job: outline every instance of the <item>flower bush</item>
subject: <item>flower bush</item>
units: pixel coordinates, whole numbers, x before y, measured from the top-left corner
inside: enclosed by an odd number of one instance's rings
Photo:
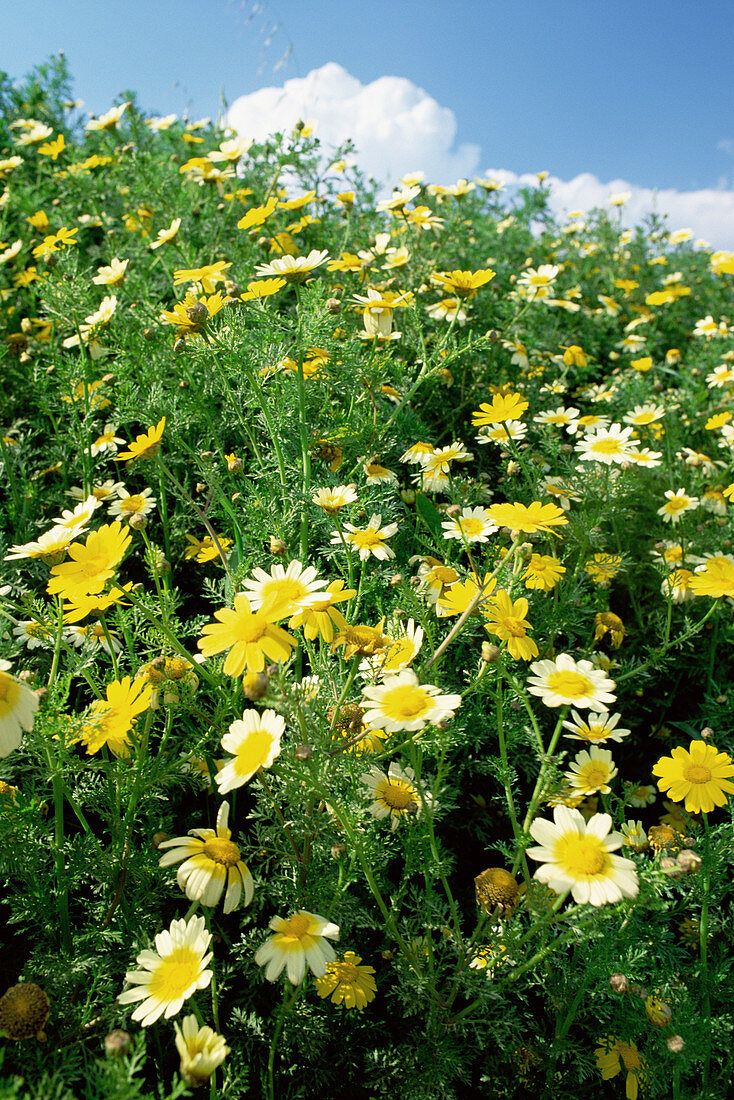
[[[63,61],[52,61],[20,86],[0,79],[0,454],[5,491],[0,506],[0,825],[3,1096],[175,1098],[208,1081],[211,1096],[320,1097],[509,1097],[651,1096],[709,1100],[731,1081],[733,696],[734,256],[670,231],[657,216],[632,231],[621,226],[622,195],[584,217],[552,218],[544,180],[509,197],[492,178],[441,187],[413,173],[384,201],[350,163],[350,149],[325,150],[303,126],[255,144],[204,121],[150,118],[131,97],[85,125],[75,110]]]

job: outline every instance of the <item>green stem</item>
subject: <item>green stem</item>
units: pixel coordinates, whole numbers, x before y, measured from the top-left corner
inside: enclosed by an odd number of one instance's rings
[[[57,620],[53,655],[52,662],[47,688],[50,690],[54,684],[58,671],[60,655],[63,638],[63,606],[61,597],[57,595],[56,602]]]
[[[64,782],[50,751],[46,750],[48,766],[51,773],[54,808],[54,857],[57,883],[56,890],[62,951],[70,955],[72,947],[64,856],[64,823],[63,814],[64,792]]]
[[[275,1100],[274,1065],[277,1046],[283,1026],[287,1017],[294,1006],[296,1001],[305,988],[306,981],[305,976],[288,997],[288,986],[284,991],[284,999],[278,1017],[268,1053],[267,1080],[267,1094],[268,1100]]]
[[[701,977],[703,988],[703,1005],[702,1018],[706,1025],[704,1029],[705,1047],[702,1087],[702,1095],[707,1095],[707,1089],[710,1065],[711,1041],[710,1031],[711,1015],[710,993],[708,975],[708,925],[711,865],[711,843],[710,830],[707,812],[702,812],[704,827],[704,844],[702,878],[702,898],[699,937],[701,964]]]

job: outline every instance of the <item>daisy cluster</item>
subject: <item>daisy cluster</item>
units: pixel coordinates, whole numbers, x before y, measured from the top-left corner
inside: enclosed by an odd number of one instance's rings
[[[701,1021],[726,1016],[733,989],[720,944],[732,889],[724,873],[734,776],[730,646],[734,583],[734,257],[662,227],[622,229],[619,195],[593,214],[551,218],[544,172],[525,196],[507,197],[492,178],[438,186],[411,172],[377,203],[343,148],[325,166],[308,122],[261,144],[202,120],[146,117],[130,100],[83,121],[40,84],[0,120],[0,346],[6,378],[0,423],[2,575],[0,579],[0,832],[6,902],[25,943],[17,983],[0,1000],[0,1030],[13,1041],[55,1036],[70,1095],[83,1091],[76,1053],[105,1021],[109,1057],[126,1052],[138,1025],[177,1054],[182,1085],[227,1093],[285,1094],[297,1065],[304,1096],[333,1095],[347,1063],[372,1095],[399,1088],[404,1096],[457,1094],[469,1079],[539,1095],[563,1044],[579,1090],[595,1063],[601,1081],[623,1075],[627,1096],[657,1092],[724,1094]],[[448,1056],[398,1071],[428,1037]],[[559,1046],[544,1052],[526,1026],[535,1012]],[[335,1041],[334,1013],[349,1013],[349,1051]],[[18,1045],[18,1074],[29,1075],[34,1055]],[[51,999],[33,978],[52,980]]]

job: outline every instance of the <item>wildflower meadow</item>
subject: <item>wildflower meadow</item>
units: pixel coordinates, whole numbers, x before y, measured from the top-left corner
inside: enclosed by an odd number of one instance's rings
[[[734,513],[734,258],[653,217],[635,229],[623,228],[624,193],[589,214],[550,215],[546,182],[508,194],[491,177],[437,186],[418,172],[396,181],[387,199],[356,169],[351,146],[326,150],[304,123],[259,145],[207,121],[150,116],[129,92],[100,118],[79,113],[63,59],[54,57],[19,84],[0,74],[0,613],[0,1094],[9,1100],[170,1100],[195,1094],[217,1098],[649,1098],[709,1100],[726,1096],[733,1068],[732,886]]]

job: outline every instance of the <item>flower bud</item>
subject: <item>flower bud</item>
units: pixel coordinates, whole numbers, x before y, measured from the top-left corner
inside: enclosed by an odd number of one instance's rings
[[[127,1032],[121,1029],[115,1029],[106,1035],[104,1041],[105,1051],[108,1056],[114,1058],[122,1057],[129,1052],[132,1046],[132,1038]]]
[[[285,556],[287,552],[287,544],[282,540],[273,536],[270,537],[269,546],[270,553],[276,556]]]
[[[617,972],[610,976],[609,983],[610,987],[615,994],[623,994],[627,992],[629,984],[625,975],[621,973]]]
[[[669,1051],[676,1054],[681,1053],[685,1047],[685,1043],[682,1037],[678,1033],[667,1037],[666,1044]]]
[[[491,664],[495,664],[499,660],[500,650],[497,645],[486,641],[483,641],[481,648],[481,655],[482,661]]]
[[[295,758],[300,762],[305,762],[309,760],[313,753],[313,750],[307,744],[300,744],[295,751]]]
[[[198,325],[203,324],[209,317],[209,311],[204,303],[197,302],[190,307],[185,311],[187,317],[193,324]]]
[[[694,851],[690,849],[684,849],[678,854],[676,862],[684,874],[694,873],[699,870],[702,864],[701,857]]]
[[[134,530],[145,530],[148,524],[147,517],[139,513],[131,515],[128,521],[130,527]]]
[[[170,839],[170,835],[166,832],[161,830],[154,833],[151,839],[151,843],[154,849],[158,850],[162,843]]]
[[[332,297],[325,302],[325,308],[328,313],[334,315],[339,314],[341,310],[341,303],[339,299]]]
[[[244,674],[242,681],[243,685],[243,692],[246,698],[252,701],[258,701],[266,695],[269,687],[269,682],[267,677],[261,673],[256,673],[249,671]]]

